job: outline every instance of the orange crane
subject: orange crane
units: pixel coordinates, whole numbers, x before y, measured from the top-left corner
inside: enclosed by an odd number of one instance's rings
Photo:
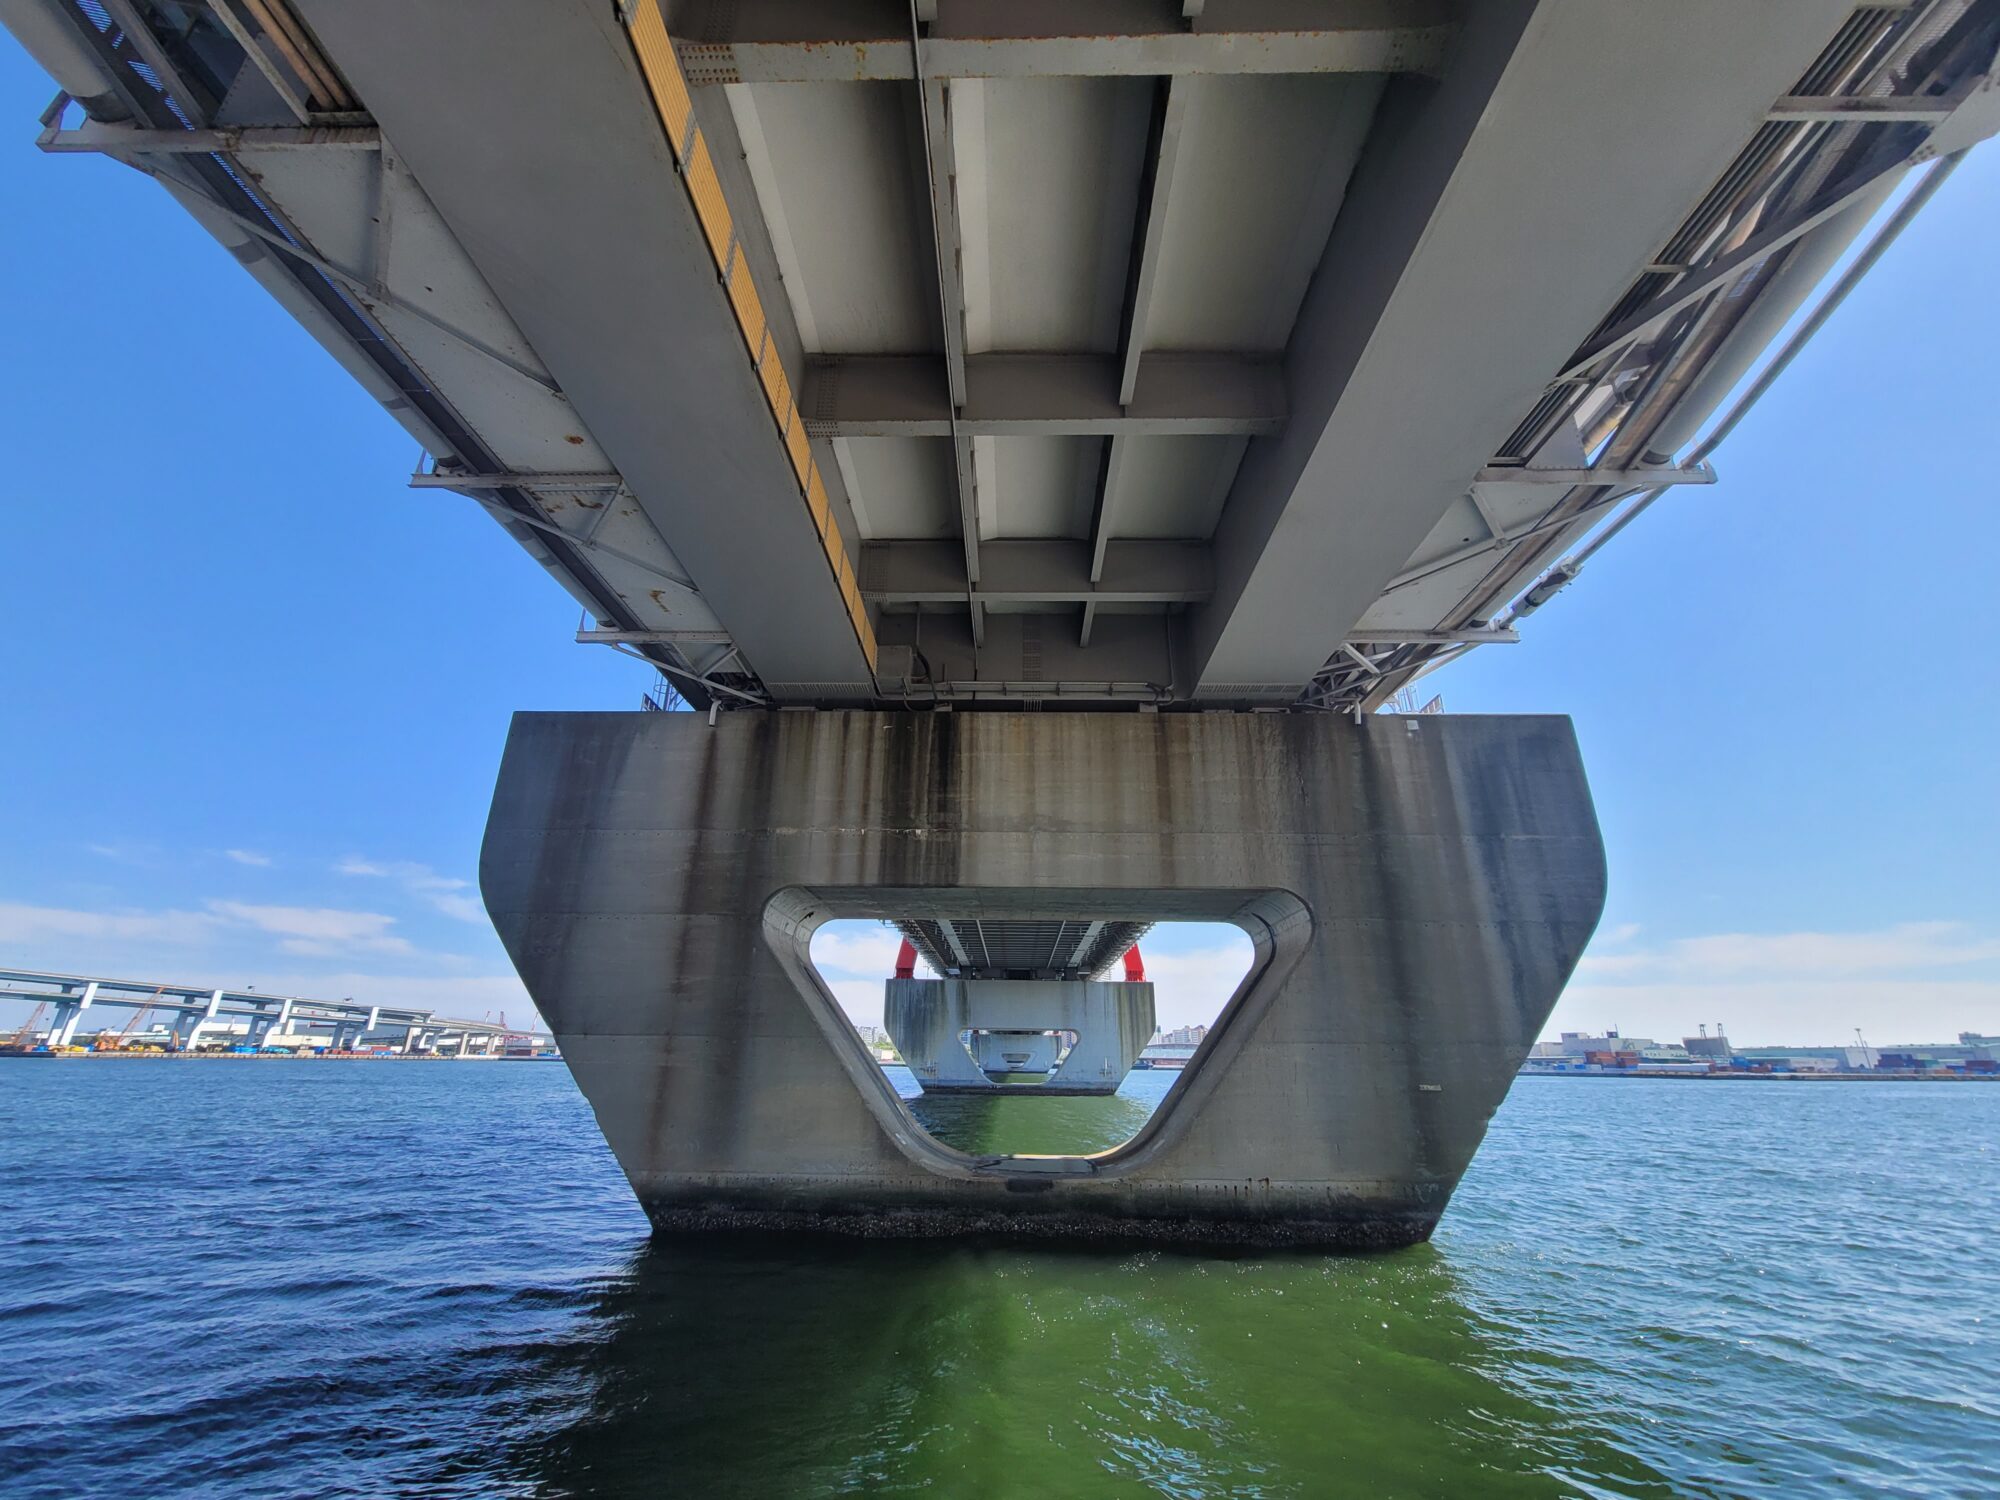
[[[14,1034],[3,1050],[14,1051],[28,1051],[30,1041],[48,1008],[48,1003],[45,1001],[38,1004],[28,1018]]]
[[[163,992],[165,986],[159,986],[146,1004],[136,1009],[126,1023],[115,1036],[108,1037],[101,1031],[93,1045],[93,1051],[108,1052],[124,1050],[130,1037],[142,1019],[151,1013],[152,1004]]]

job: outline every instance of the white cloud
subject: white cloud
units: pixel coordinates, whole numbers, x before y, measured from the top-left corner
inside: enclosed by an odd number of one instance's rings
[[[1147,978],[1154,983],[1156,1015],[1160,1028],[1167,1029],[1198,1023],[1211,1024],[1241,983],[1255,953],[1247,935],[1238,942],[1178,951],[1148,950],[1142,939],[1140,947]]]
[[[209,901],[203,910],[89,910],[0,901],[0,938],[14,962],[55,972],[153,974],[170,965],[183,978],[193,966],[242,972],[265,938],[279,952],[310,958],[417,957],[429,962],[451,962],[448,955],[422,954],[393,930],[395,919],[379,913],[341,909]],[[163,950],[173,954],[164,964]]]
[[[251,850],[231,848],[224,851],[225,856],[236,863],[253,867],[269,867],[273,862],[270,856]]]
[[[2000,1033],[2000,981],[1881,979],[1857,980],[1774,980],[1622,985],[1573,984],[1562,997],[1543,1035],[1553,1037],[1565,1030],[1600,1032],[1615,1026],[1625,1034],[1672,1042],[1692,1033],[1697,1023],[1724,1023],[1732,1040],[1743,1046],[1832,1045],[1850,1040],[1858,1027],[1872,1044],[1949,1042],[1961,1031]]]
[[[149,843],[141,842],[93,843],[84,845],[89,852],[107,860],[137,867],[153,867],[161,863],[163,854],[159,846]]]
[[[813,962],[823,976],[872,980],[878,985],[893,974],[895,961],[902,938],[897,929],[872,921],[843,920],[828,923],[815,934],[810,951]],[[931,972],[919,959],[919,970],[927,977]],[[878,993],[874,1006],[879,1012],[881,999]]]
[[[470,894],[471,884],[468,880],[443,875],[426,865],[408,861],[377,861],[349,855],[334,865],[336,873],[354,877],[392,880],[442,914],[470,923],[483,925],[488,919],[483,907],[476,897]]]
[[[850,1019],[859,1024],[880,1025],[883,1021],[885,981],[892,976],[902,937],[896,929],[875,921],[838,920],[821,927],[814,936],[810,952],[815,969]],[[930,968],[919,957],[917,971],[920,977],[933,977]]]
[[[488,919],[482,904],[476,897],[460,893],[438,892],[425,897],[433,907],[444,914],[469,923],[484,924]]]
[[[216,916],[205,912],[170,910],[149,912],[124,910],[93,911],[0,902],[0,942],[17,944],[66,939],[100,942],[142,942],[193,943],[209,937],[216,925]]]
[[[526,1027],[543,1024],[519,979],[512,973],[456,976],[363,973],[346,970],[278,970],[253,971],[249,980],[262,992],[306,998],[349,998],[372,1005],[405,1006],[430,1010],[445,1018],[479,1020],[504,1014],[510,1026]]]
[[[1612,954],[1588,953],[1559,1003],[1544,1034],[1618,1027],[1627,1034],[1671,1041],[1691,1032],[1698,1022],[1722,1022],[1741,1045],[1833,1044],[1862,1029],[1872,1042],[1949,1040],[1961,1030],[2000,1031],[2000,941],[1951,922],[1915,922],[1856,932],[1729,933],[1689,936],[1646,949]]]
[[[822,975],[823,980],[850,1020],[856,1023],[879,1026],[883,1024],[885,997],[884,979],[833,978]]]
[[[1635,975],[1650,979],[1682,978],[1706,983],[1720,976],[1829,976],[1954,966],[2000,959],[2000,939],[1969,937],[1962,923],[1921,922],[1862,932],[1730,933],[1683,938],[1657,949],[1610,955],[1587,953],[1578,972],[1592,977]]]
[[[396,919],[385,914],[341,909],[248,904],[230,901],[210,901],[209,910],[226,919],[245,924],[283,940],[280,945],[287,952],[320,956],[356,951],[407,954],[415,951],[408,941],[389,932]]]

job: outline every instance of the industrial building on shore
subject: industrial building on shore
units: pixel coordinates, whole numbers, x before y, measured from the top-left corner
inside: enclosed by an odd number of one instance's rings
[[[1564,1031],[1558,1040],[1537,1042],[1520,1069],[1521,1075],[1725,1076],[1949,1078],[2000,1078],[2000,1037],[1962,1031],[1955,1043],[1901,1044],[1877,1048],[1857,1034],[1847,1045],[1735,1048],[1718,1023],[1711,1034],[1706,1024],[1677,1044],[1663,1044],[1648,1038],[1622,1036],[1615,1028],[1601,1035]]]

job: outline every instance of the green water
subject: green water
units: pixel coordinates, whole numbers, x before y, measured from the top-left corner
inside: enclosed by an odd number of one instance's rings
[[[1034,1095],[1035,1084],[1006,1084],[1013,1092],[999,1096],[922,1094],[905,1068],[888,1069],[891,1081],[906,1100],[916,1121],[941,1142],[972,1154],[1089,1154],[1107,1150],[1128,1140],[1143,1125],[1180,1074],[1162,1071],[1131,1073],[1117,1094],[1109,1096]]]
[[[653,1240],[560,1066],[81,1063],[0,1071],[0,1494],[24,1500],[76,1496],[941,1496],[946,1497],[1993,1496],[2000,1417],[2000,1262],[1991,1237],[2000,1191],[2000,1087],[1527,1079],[1517,1084],[1430,1246],[1374,1256],[1203,1253],[743,1237]],[[1118,1137],[1150,1101],[1121,1098],[920,1101],[935,1128],[979,1149],[1080,1149]]]
[[[1665,1492],[1650,1466],[1487,1372],[1504,1358],[1440,1251],[1428,1249],[1382,1260],[1222,1260],[1161,1254],[1113,1257],[966,1247],[829,1245],[812,1250],[769,1242],[725,1252],[703,1244],[668,1247],[597,1310],[610,1336],[578,1369],[596,1382],[596,1418],[532,1455],[536,1470],[560,1490],[637,1494],[668,1472],[687,1493],[936,1493],[944,1495],[1568,1494],[1614,1483],[1619,1493]]]

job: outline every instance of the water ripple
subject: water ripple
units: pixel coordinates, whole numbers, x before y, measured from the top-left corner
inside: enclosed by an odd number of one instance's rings
[[[8,1232],[0,1249],[0,1469],[7,1495],[437,1496],[828,1495],[1303,1497],[1342,1495],[1619,1496],[1990,1495],[2000,1380],[2000,1266],[1989,1233],[2000,1177],[2000,1089],[1525,1080],[1512,1094],[1433,1245],[1387,1256],[1227,1255],[747,1238],[653,1241],[566,1075],[555,1066],[94,1065],[11,1066],[0,1077],[0,1159]],[[984,1143],[1004,1129],[1129,1131],[1145,1100],[1004,1102],[1012,1120],[958,1107],[931,1111],[939,1128]]]

